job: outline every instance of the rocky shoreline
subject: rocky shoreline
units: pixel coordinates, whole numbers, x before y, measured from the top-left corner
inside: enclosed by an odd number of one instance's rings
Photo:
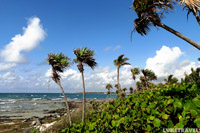
[[[49,110],[43,110],[43,112],[41,112],[45,115],[43,117],[33,116],[29,118],[23,118],[23,116],[15,115],[17,116],[0,116],[0,133],[16,133],[20,132],[25,133],[29,133],[32,128],[39,128],[40,131],[44,131],[47,128],[54,124],[59,118],[64,116],[68,114],[66,114],[66,109],[64,108],[59,108],[61,109]],[[70,101],[69,104],[71,113],[72,112],[81,108],[79,107],[82,107],[82,103],[79,101],[73,102],[75,101]]]

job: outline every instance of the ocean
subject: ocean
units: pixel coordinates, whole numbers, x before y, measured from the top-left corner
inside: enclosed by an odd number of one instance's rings
[[[63,99],[63,95],[60,93],[0,93],[0,119],[7,118],[28,118],[34,116],[42,117],[44,114],[43,112],[46,110],[57,110],[55,109],[65,108],[65,105],[63,104],[64,100]],[[88,93],[90,94],[86,94],[86,99],[89,100],[95,99],[98,100],[105,100],[109,98],[111,98],[106,94],[98,94],[100,93],[95,94],[91,93],[93,94]],[[66,95],[69,101],[81,102],[82,100],[82,93],[66,93]],[[112,97],[116,97],[117,96],[113,94]]]

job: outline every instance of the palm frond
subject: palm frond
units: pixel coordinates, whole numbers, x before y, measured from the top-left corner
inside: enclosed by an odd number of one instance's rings
[[[81,48],[74,49],[74,54],[76,55],[76,59],[75,57],[74,61],[76,63],[80,62],[92,68],[93,70],[97,65],[97,63],[93,57],[94,55],[94,51],[90,50],[89,48],[85,47],[86,48],[83,48],[79,49]]]
[[[134,20],[134,26],[135,26],[133,30],[133,31],[136,30],[139,34],[143,36],[146,35],[147,35],[147,34],[150,30],[150,26],[152,25],[148,19],[144,18],[138,18]]]

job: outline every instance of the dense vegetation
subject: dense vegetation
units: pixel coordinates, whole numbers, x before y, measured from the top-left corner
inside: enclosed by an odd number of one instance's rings
[[[94,108],[91,112],[91,116],[86,120],[86,124],[81,123],[79,124],[74,124],[72,127],[64,129],[63,132],[143,132],[147,131],[152,132],[158,132],[166,128],[184,128],[188,127],[193,128],[200,128],[200,84],[188,84],[184,83],[179,85],[178,84],[168,85],[157,90],[139,92],[127,97],[123,100],[118,99],[110,101],[98,106],[94,103]]]
[[[181,83],[178,83],[176,78],[171,75],[169,75],[168,79],[165,79],[166,83],[164,84],[153,84],[153,88],[149,89],[145,87],[131,95],[126,97],[121,97],[114,100],[112,98],[108,101],[101,104],[95,101],[92,103],[93,107],[89,115],[86,119],[86,123],[73,124],[72,126],[62,130],[62,132],[100,132],[104,133],[117,132],[161,132],[165,128],[200,128],[200,70],[198,67],[195,71],[193,68],[190,75],[185,74],[185,78],[181,79]]]

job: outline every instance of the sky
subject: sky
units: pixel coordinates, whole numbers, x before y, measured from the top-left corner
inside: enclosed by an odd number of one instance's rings
[[[171,73],[179,79],[186,73],[190,73],[191,67],[195,68],[200,66],[200,64],[196,59],[200,57],[199,51],[191,45],[179,38],[163,29],[152,27],[147,36],[142,36],[135,32],[133,32],[131,43],[131,32],[134,28],[133,21],[137,17],[135,12],[130,7],[132,4],[132,0],[100,0],[48,0],[1,0],[0,7],[0,85],[0,93],[35,93],[40,92],[49,93],[60,93],[59,87],[51,79],[51,68],[46,61],[49,52],[58,53],[62,52],[73,60],[75,56],[72,49],[87,47],[95,51],[95,56],[98,66],[93,70],[86,66],[84,71],[85,77],[86,91],[91,92],[102,92],[106,91],[105,86],[108,82],[113,85],[117,83],[117,72],[113,62],[119,55],[123,54],[131,60],[129,60],[130,66],[125,66],[120,69],[120,79],[122,87],[126,87],[135,86],[135,82],[132,79],[130,69],[134,67],[147,68],[155,72],[158,77],[158,82],[161,82]],[[200,33],[200,28],[193,15],[189,15],[189,19],[187,21],[187,11],[182,9],[180,6],[175,6],[175,10],[166,15],[162,22],[178,31],[198,43],[200,43],[199,35]],[[61,84],[66,92],[82,92],[82,87],[81,76],[75,63],[62,74]]]

